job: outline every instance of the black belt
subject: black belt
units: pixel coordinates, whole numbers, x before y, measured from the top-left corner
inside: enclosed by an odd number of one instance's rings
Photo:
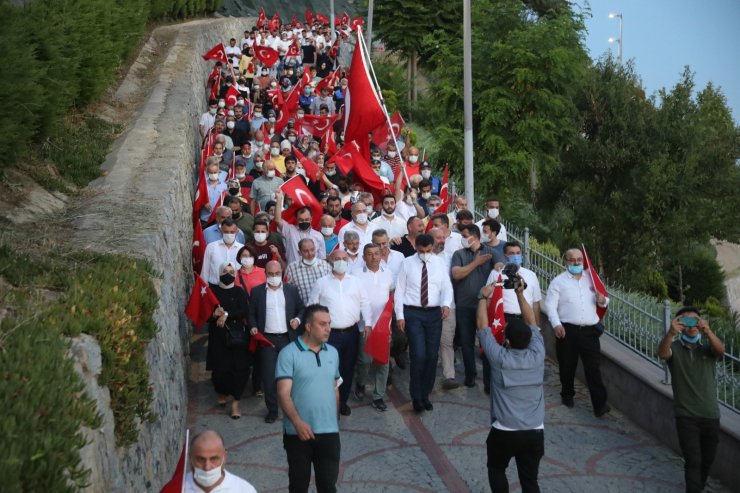
[[[505,318],[519,319],[523,319],[523,317],[521,314],[517,314],[505,313]]]
[[[288,337],[288,331],[281,333],[265,333],[265,336],[282,337]]]
[[[561,322],[564,327],[570,327],[580,329],[589,329],[594,327],[594,325],[578,325],[565,322]]]
[[[331,328],[331,331],[334,332],[340,332],[338,333],[346,332],[352,330],[357,330],[357,326],[356,324],[354,325],[349,327],[343,328]]]
[[[439,310],[440,308],[439,306],[435,306],[421,307],[409,305],[403,305],[404,309],[406,309],[416,311],[422,311],[426,312],[430,311]]]

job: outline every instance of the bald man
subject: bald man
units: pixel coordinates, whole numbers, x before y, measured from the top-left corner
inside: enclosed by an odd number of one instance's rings
[[[223,439],[220,434],[210,429],[194,436],[190,445],[190,462],[191,470],[187,472],[184,482],[184,493],[256,493],[256,489],[249,483],[225,470],[226,452]]]

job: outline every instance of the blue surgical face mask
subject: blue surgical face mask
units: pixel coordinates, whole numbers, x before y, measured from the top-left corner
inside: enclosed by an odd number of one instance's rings
[[[567,267],[568,272],[573,275],[577,275],[582,273],[583,269],[583,265],[570,265],[570,263]]]
[[[701,339],[701,333],[697,333],[695,336],[691,337],[687,336],[686,334],[682,333],[681,335],[681,339],[685,342],[687,343],[694,344],[700,341]]]
[[[517,265],[521,265],[522,263],[522,255],[520,254],[513,254],[508,256],[508,261],[516,264]]]

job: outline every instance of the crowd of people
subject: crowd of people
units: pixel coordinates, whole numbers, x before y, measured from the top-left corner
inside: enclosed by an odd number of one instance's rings
[[[306,492],[313,468],[318,492],[336,491],[340,455],[339,416],[351,416],[351,403],[367,399],[377,412],[386,412],[385,394],[394,372],[409,369],[411,405],[415,413],[432,412],[438,360],[442,367],[442,390],[477,386],[477,358],[483,363],[483,391],[491,396],[491,431],[487,442],[489,479],[492,491],[509,491],[505,470],[514,457],[523,491],[537,491],[538,464],[544,453],[544,344],[538,328],[543,308],[556,332],[563,406],[574,407],[573,381],[579,356],[583,362],[595,416],[604,416],[610,409],[599,369],[601,324],[599,310],[607,307],[609,298],[594,290],[580,250],[567,250],[563,273],[552,282],[543,307],[537,275],[522,266],[522,245],[509,239],[501,220],[501,203],[493,197],[485,201],[485,217],[477,222],[464,197],[450,195],[445,176],[437,176],[423,152],[413,145],[408,130],[370,140],[367,161],[383,188],[367,188],[367,177],[342,157],[346,89],[353,72],[348,59],[357,35],[343,18],[333,33],[321,15],[304,22],[279,23],[261,16],[258,25],[229,40],[224,59],[216,62],[205,86],[208,109],[198,120],[203,142],[193,220],[200,249],[194,249],[194,267],[219,301],[208,323],[207,370],[211,371],[218,404],[235,420],[241,417],[240,401],[246,392],[264,399],[266,425],[276,422],[281,409],[291,492]],[[219,451],[209,469],[194,462],[186,491],[219,491],[219,485],[231,484],[229,491],[254,491],[225,472],[223,439],[208,431],[197,437],[198,452],[207,445]],[[364,346],[392,305],[386,358],[372,358]],[[501,318],[491,319],[490,299],[497,296],[503,307]],[[459,347],[464,374],[456,375],[455,354]],[[503,345],[491,328],[504,325]],[[505,265],[514,266],[513,280],[502,270]],[[703,462],[700,480],[707,479]]]

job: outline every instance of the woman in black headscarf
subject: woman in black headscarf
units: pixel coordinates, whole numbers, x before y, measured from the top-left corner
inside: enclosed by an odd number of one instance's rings
[[[232,419],[241,418],[240,399],[249,377],[251,354],[248,350],[249,334],[246,325],[248,313],[247,293],[240,287],[234,285],[235,271],[231,263],[225,262],[219,266],[219,284],[212,289],[220,304],[214,313],[209,325],[207,360],[206,369],[212,371],[212,381],[218,397],[218,404],[224,408],[229,395],[233,397],[230,414]]]

